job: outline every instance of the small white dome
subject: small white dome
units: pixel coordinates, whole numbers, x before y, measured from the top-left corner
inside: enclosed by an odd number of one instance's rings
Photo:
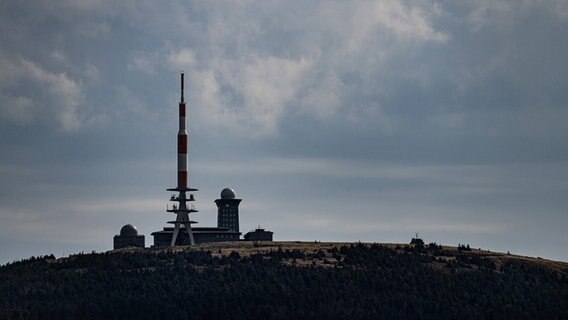
[[[236,195],[234,190],[230,188],[226,188],[222,190],[220,195],[221,197],[221,199],[235,199]]]
[[[127,237],[131,237],[138,236],[138,231],[136,227],[130,224],[127,224],[122,227],[120,231],[120,236]]]

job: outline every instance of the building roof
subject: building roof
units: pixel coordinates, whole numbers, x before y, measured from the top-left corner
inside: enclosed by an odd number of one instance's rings
[[[138,231],[136,227],[130,224],[127,224],[122,227],[120,231],[120,236],[125,237],[133,237],[138,236]]]
[[[273,232],[271,231],[266,230],[262,228],[257,228],[257,229],[249,231],[248,233],[247,231],[247,234],[262,233],[269,233],[273,234]]]

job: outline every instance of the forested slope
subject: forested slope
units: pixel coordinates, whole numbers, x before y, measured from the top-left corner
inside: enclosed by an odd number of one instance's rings
[[[51,256],[33,258],[0,267],[0,319],[123,319],[128,317],[170,319],[414,319],[568,319],[568,268],[562,263],[548,265],[537,260],[510,259],[506,257],[468,251],[446,250],[436,245],[421,247],[354,244],[348,245],[325,245],[304,249],[283,245],[275,245],[268,250],[226,250],[219,243],[217,247],[169,250],[128,250],[96,254],[82,254],[58,260]]]

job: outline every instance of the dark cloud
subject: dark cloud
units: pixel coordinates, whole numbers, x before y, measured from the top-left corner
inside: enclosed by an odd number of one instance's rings
[[[243,198],[243,230],[261,224],[275,231],[278,239],[369,241],[405,241],[417,231],[429,242],[458,243],[567,260],[562,244],[566,242],[566,160],[568,60],[568,8],[560,1],[440,1],[384,1],[368,3],[318,2],[293,6],[286,2],[204,3],[121,2],[113,5],[96,1],[45,2],[2,2],[0,13],[0,180],[0,263],[29,255],[108,249],[121,224],[134,223],[147,235],[165,224],[166,189],[174,181],[176,118],[179,70],[187,72],[192,180],[199,188],[200,221],[204,226],[215,223],[213,201],[224,186],[233,186]]]

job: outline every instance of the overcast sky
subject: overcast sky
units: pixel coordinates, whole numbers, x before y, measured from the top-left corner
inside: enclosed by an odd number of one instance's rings
[[[224,187],[234,187],[241,204],[241,232],[261,226],[273,231],[275,240],[408,242],[417,231],[425,241],[453,245],[466,242],[472,247],[568,261],[568,2],[564,0],[378,1],[107,1],[85,0],[51,1],[0,1],[0,263],[51,253],[61,256],[83,251],[112,249],[112,239],[124,224],[133,223],[146,237],[146,245],[152,244],[151,232],[162,229],[174,216],[164,211],[170,195],[165,189],[176,184],[177,102],[179,98],[179,71],[185,70],[190,140],[190,184],[197,188],[198,226],[216,225],[215,201]]]

